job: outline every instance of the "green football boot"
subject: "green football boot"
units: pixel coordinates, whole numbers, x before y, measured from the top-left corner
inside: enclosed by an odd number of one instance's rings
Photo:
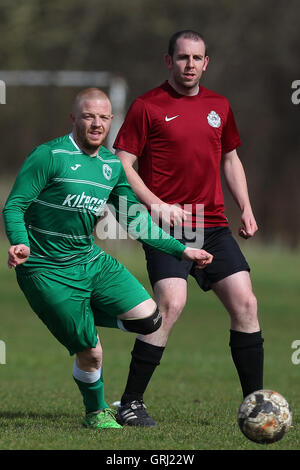
[[[95,429],[118,428],[122,428],[122,426],[118,424],[115,418],[113,411],[109,408],[105,408],[105,409],[101,411],[98,413],[90,413],[86,414],[83,424],[86,427],[91,429]]]

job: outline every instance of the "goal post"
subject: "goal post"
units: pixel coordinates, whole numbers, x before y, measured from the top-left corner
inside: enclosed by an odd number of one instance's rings
[[[109,150],[113,150],[113,143],[124,119],[125,115],[126,103],[128,87],[124,78],[107,71],[84,71],[62,70],[55,71],[43,70],[16,70],[12,71],[4,70],[0,70],[0,80],[4,85],[2,88],[10,86],[43,87],[51,86],[64,87],[94,87],[105,88],[112,104],[114,116],[112,123],[110,132],[108,136],[106,145]]]

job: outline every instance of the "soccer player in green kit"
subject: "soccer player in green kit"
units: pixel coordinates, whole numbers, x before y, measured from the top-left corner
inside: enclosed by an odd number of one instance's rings
[[[76,354],[73,369],[73,376],[82,395],[86,413],[83,423],[88,428],[121,428],[105,401],[102,368],[102,350],[96,326],[116,327],[126,331],[147,335],[157,330],[161,324],[161,316],[154,301],[143,287],[125,267],[95,244],[92,232],[107,203],[113,204],[121,224],[122,214],[119,208],[120,198],[126,199],[128,207],[139,203],[128,182],[120,160],[102,145],[109,131],[113,116],[110,101],[104,92],[96,88],[88,88],[80,92],[75,98],[71,115],[73,126],[72,133],[38,146],[28,157],[21,168],[3,211],[6,231],[10,244],[8,266],[16,269],[18,283],[32,308],[59,342],[65,346],[71,355]],[[151,219],[146,209],[143,213],[145,227],[141,228],[139,240],[178,258],[195,261],[200,269],[211,263],[213,257],[205,251],[186,247],[171,237],[166,238],[164,233]],[[126,213],[127,229],[134,218]]]

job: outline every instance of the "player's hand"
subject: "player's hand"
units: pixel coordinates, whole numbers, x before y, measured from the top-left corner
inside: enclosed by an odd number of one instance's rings
[[[9,250],[8,255],[8,266],[10,269],[27,261],[28,258],[30,254],[30,248],[27,246],[23,244],[20,244],[16,245],[12,245]]]
[[[202,269],[212,262],[214,256],[204,250],[187,247],[184,251],[182,256],[182,260],[183,259],[190,261],[196,262],[197,266],[197,268]]]
[[[243,238],[247,239],[253,237],[256,232],[258,229],[258,227],[254,217],[252,211],[245,211],[242,213],[241,222],[242,220],[242,225],[239,229],[239,235]]]
[[[182,225],[183,221],[187,220],[188,216],[191,216],[191,212],[189,212],[181,208],[180,205],[163,203],[161,204],[155,204],[151,206],[151,212],[155,217],[160,219],[164,222],[172,227],[175,225]]]

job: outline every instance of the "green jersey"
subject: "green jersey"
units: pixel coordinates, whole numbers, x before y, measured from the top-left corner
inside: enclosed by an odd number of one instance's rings
[[[139,203],[127,180],[121,161],[102,145],[97,156],[93,157],[80,150],[70,133],[39,146],[28,156],[19,172],[3,211],[6,232],[11,245],[24,244],[30,247],[30,258],[21,268],[54,267],[72,266],[81,263],[86,263],[93,260],[101,254],[102,249],[94,243],[93,231],[107,203],[114,206],[118,220],[125,219],[125,229],[130,228],[130,223],[138,216],[142,226],[138,240],[181,259],[185,246],[178,241],[166,235],[152,220],[147,211],[130,216],[130,206]],[[126,202],[120,211],[120,199]]]

